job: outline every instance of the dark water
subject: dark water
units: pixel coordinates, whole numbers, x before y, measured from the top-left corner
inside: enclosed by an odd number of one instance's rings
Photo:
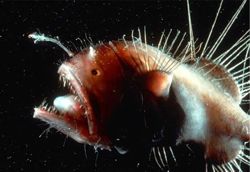
[[[44,97],[54,97],[59,93],[58,88],[57,69],[59,65],[67,56],[63,51],[54,45],[43,43],[35,45],[26,36],[35,31],[39,31],[48,35],[57,36],[65,43],[69,41],[78,37],[85,38],[85,33],[90,35],[94,42],[102,41],[117,40],[125,34],[129,37],[132,29],[147,27],[148,39],[149,43],[157,44],[163,29],[178,29],[183,32],[188,31],[186,4],[184,1],[150,2],[81,2],[6,2],[0,1],[0,48],[1,52],[0,71],[1,80],[0,89],[0,171],[45,171],[49,172],[62,171],[79,171],[83,172],[90,171],[105,172],[120,171],[159,171],[154,162],[149,162],[147,153],[139,151],[138,154],[119,155],[113,152],[103,151],[95,152],[90,146],[86,147],[87,158],[85,155],[84,146],[66,138],[52,129],[48,134],[43,134],[39,139],[39,135],[49,126],[32,118],[34,105],[39,105]],[[206,38],[219,4],[219,1],[196,1],[191,3],[194,34],[202,40]],[[233,26],[221,49],[224,50],[249,28],[249,11],[246,5],[239,17],[238,21]],[[202,171],[204,166],[198,155],[191,160],[188,156],[184,156],[185,152],[176,150],[177,171]],[[213,39],[221,32],[239,5],[240,1],[226,1],[223,7],[222,16],[219,20]]]

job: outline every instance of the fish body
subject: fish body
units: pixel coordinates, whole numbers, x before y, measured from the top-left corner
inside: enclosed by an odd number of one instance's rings
[[[219,37],[216,43],[208,50],[205,44],[204,49],[200,53],[201,44],[196,47],[193,37],[192,28],[189,28],[190,34],[190,39],[184,43],[185,34],[179,39],[180,32],[178,31],[171,40],[172,29],[167,35],[163,33],[157,46],[147,45],[145,29],[144,33],[144,42],[139,29],[137,38],[132,34],[131,41],[125,39],[92,45],[74,54],[64,46],[58,40],[34,33],[28,36],[36,41],[46,41],[55,43],[67,52],[71,58],[62,63],[58,70],[59,78],[65,87],[68,87],[68,94],[56,97],[52,106],[43,104],[35,108],[33,117],[43,121],[80,143],[88,144],[97,148],[111,150],[116,149],[119,153],[124,154],[128,151],[143,147],[151,149],[156,163],[160,168],[169,170],[167,157],[165,148],[169,148],[174,160],[173,152],[171,148],[182,144],[186,145],[193,144],[201,147],[206,164],[206,170],[210,169],[214,171],[228,168],[231,172],[235,169],[241,170],[236,160],[250,165],[249,161],[250,157],[243,152],[250,149],[245,145],[250,141],[250,117],[240,106],[242,102],[250,102],[246,98],[250,91],[249,79],[249,30],[244,34],[226,51],[217,57],[213,57],[215,51],[223,38]],[[233,23],[246,2],[244,0],[229,24]],[[232,63],[244,52],[245,59],[235,64]],[[189,26],[191,26],[191,21],[188,1]],[[225,36],[228,30],[226,29],[220,34]],[[217,14],[219,14],[222,0]]]
[[[249,141],[250,137],[248,132],[250,128],[249,117],[239,106],[240,99],[240,90],[231,76],[221,67],[205,59],[200,62],[191,61],[185,64],[179,61],[149,45],[130,42],[114,41],[87,48],[62,64],[59,68],[58,73],[73,94],[64,98],[70,102],[55,103],[58,98],[54,102],[54,106],[50,109],[62,109],[56,113],[48,112],[41,107],[35,110],[34,117],[41,119],[53,124],[57,128],[80,143],[85,143],[105,149],[115,147],[119,150],[119,146],[126,151],[135,141],[136,136],[143,140],[140,144],[149,144],[155,133],[165,131],[165,137],[175,136],[166,142],[172,143],[193,142],[203,145],[205,158],[221,163],[235,158],[240,150],[244,141]],[[216,77],[228,78],[222,81],[212,81]],[[206,65],[204,69],[198,70]],[[148,125],[144,124],[145,119]],[[74,106],[73,110],[68,110]],[[121,143],[116,143],[118,139]]]

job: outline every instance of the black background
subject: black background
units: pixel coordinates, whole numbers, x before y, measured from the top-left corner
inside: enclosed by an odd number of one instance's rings
[[[44,97],[55,97],[58,93],[58,82],[57,69],[60,64],[67,56],[61,49],[48,43],[43,43],[35,45],[26,36],[36,30],[51,36],[59,36],[62,42],[73,48],[67,41],[75,42],[75,38],[79,37],[84,39],[86,34],[90,35],[94,42],[120,39],[125,33],[130,40],[131,29],[147,27],[148,43],[156,44],[163,30],[178,29],[183,32],[188,32],[187,14],[185,1],[168,1],[134,2],[130,1],[124,2],[44,2],[0,2],[0,88],[0,171],[44,171],[48,172],[63,171],[143,171],[157,171],[155,164],[147,161],[149,156],[145,154],[143,159],[129,155],[119,155],[113,152],[101,151],[96,152],[90,147],[86,146],[87,158],[84,154],[84,146],[69,139],[53,130],[47,134],[39,135],[49,126],[32,118],[33,107],[40,104]],[[201,41],[206,38],[220,1],[195,1],[191,3],[194,33]],[[229,33],[219,51],[225,50],[241,35],[249,28],[248,3]],[[240,4],[240,1],[225,1],[212,41],[218,36]],[[192,167],[198,166],[202,161],[186,162]],[[182,171],[192,171],[191,167]],[[197,167],[195,171],[202,171]]]

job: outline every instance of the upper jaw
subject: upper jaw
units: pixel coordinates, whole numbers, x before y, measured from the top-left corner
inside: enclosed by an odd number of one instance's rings
[[[89,127],[86,122],[80,127],[76,127],[68,120],[69,118],[82,121],[87,121],[86,115],[88,112],[86,108],[88,105],[85,100],[87,95],[82,94],[81,90],[76,81],[74,75],[71,74],[71,70],[66,66],[62,65],[59,70],[60,80],[63,84],[64,87],[68,87],[70,94],[63,96],[63,97],[71,102],[70,106],[71,109],[67,108],[67,104],[64,102],[61,103],[61,107],[55,104],[56,99],[61,97],[57,97],[54,101],[54,106],[49,106],[44,100],[41,105],[35,108],[34,107],[34,112],[33,117],[41,120],[47,123],[52,127],[69,136],[75,140],[80,143],[88,143],[88,134],[86,136],[81,133],[83,129],[88,133],[89,133],[88,129]],[[85,99],[81,99],[80,97],[84,97]]]
[[[80,143],[86,143],[101,148],[110,150],[110,145],[111,143],[108,137],[104,135],[99,135],[97,131],[98,126],[96,122],[91,103],[90,103],[87,90],[80,79],[79,79],[77,70],[74,66],[69,63],[65,63],[60,66],[58,71],[60,80],[63,82],[63,85],[69,87],[71,94],[64,96],[71,101],[76,108],[72,111],[66,108],[66,110],[62,107],[60,112],[60,106],[56,106],[55,100],[54,102],[54,106],[47,107],[49,106],[45,104],[47,103],[43,103],[38,107],[34,109],[35,111],[33,117],[44,121],[61,132],[69,136],[73,139]]]
[[[68,62],[66,62],[62,64],[58,70],[58,72],[64,83],[69,85],[71,92],[76,95],[79,99],[82,106],[84,107],[85,113],[87,120],[89,133],[90,135],[94,135],[97,134],[97,126],[96,121],[92,107],[88,97],[88,93],[83,83],[77,74],[77,69],[75,69],[75,67]]]
[[[61,65],[58,71],[59,75],[59,80],[62,82],[63,86],[69,89],[70,94],[63,96],[64,98],[71,102],[71,109],[67,109],[67,105],[63,102],[60,103],[60,106],[55,103],[56,99],[61,97],[57,97],[54,101],[54,106],[49,106],[44,100],[41,105],[35,108],[34,107],[34,112],[33,117],[42,120],[63,133],[70,136],[78,142],[83,143],[83,142],[88,143],[88,138],[93,132],[93,128],[94,124],[89,119],[89,115],[93,116],[91,109],[84,86],[74,73],[76,73],[70,65],[69,63]],[[81,121],[86,121],[81,126],[75,127],[75,125],[72,125],[70,121],[66,120],[70,118]],[[82,134],[80,128],[84,128],[86,132],[86,136]]]

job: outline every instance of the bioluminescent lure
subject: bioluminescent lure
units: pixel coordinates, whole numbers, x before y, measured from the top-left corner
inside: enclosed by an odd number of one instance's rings
[[[138,35],[134,36],[133,30],[131,42],[123,36],[123,40],[97,44],[87,47],[76,53],[71,52],[59,40],[37,33],[33,33],[28,36],[36,42],[47,41],[59,45],[71,58],[62,63],[58,70],[59,77],[65,87],[69,87],[69,94],[54,98],[54,105],[48,107],[45,103],[35,108],[34,117],[43,121],[80,143],[88,144],[98,148],[110,150],[114,149],[123,154],[130,150],[133,146],[151,146],[151,154],[159,167],[164,170],[169,170],[168,164],[169,152],[176,161],[172,147],[181,144],[193,143],[202,147],[207,170],[228,172],[241,171],[240,162],[250,166],[250,156],[245,152],[250,150],[246,145],[250,140],[250,116],[241,109],[241,103],[249,104],[248,96],[250,91],[249,68],[249,30],[239,38],[233,45],[220,55],[215,56],[215,52],[222,42],[228,31],[248,0],[244,0],[214,44],[209,42],[222,6],[223,0],[221,2],[207,39],[204,43],[197,46],[193,34],[189,3],[187,0],[189,28],[189,36],[171,30],[167,33],[163,32],[157,46],[151,46],[147,44],[146,30],[138,30]],[[236,63],[237,59],[243,55],[244,59]]]

